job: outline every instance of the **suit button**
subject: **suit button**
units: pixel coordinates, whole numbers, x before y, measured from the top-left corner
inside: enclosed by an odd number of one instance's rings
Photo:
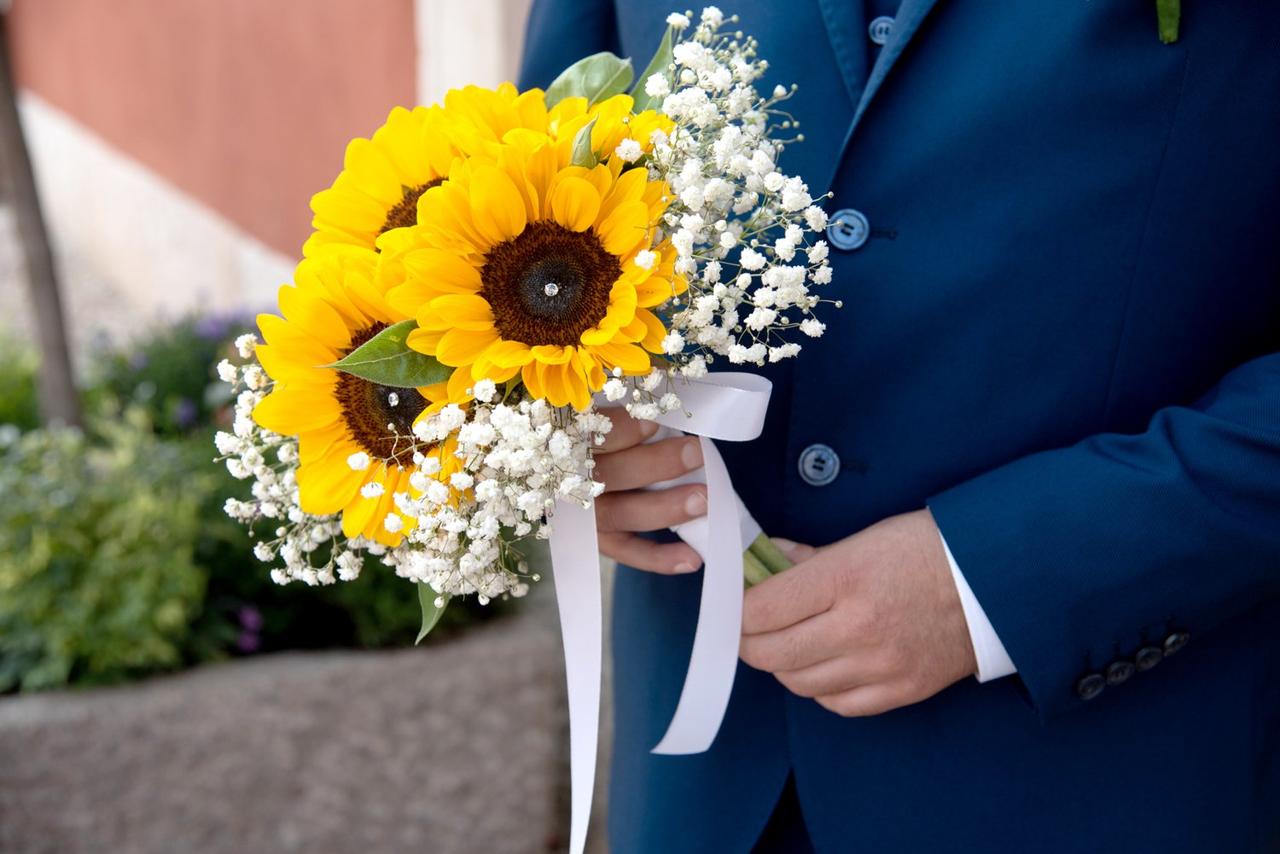
[[[1106,680],[1107,684],[1113,686],[1121,684],[1128,680],[1136,671],[1135,665],[1131,662],[1123,660],[1117,660],[1109,665],[1106,670]]]
[[[857,250],[864,245],[869,236],[869,221],[864,214],[854,209],[846,208],[837,211],[831,218],[827,226],[827,235],[832,245],[838,249],[849,251]]]
[[[1178,631],[1170,634],[1163,642],[1163,653],[1165,657],[1171,656],[1181,650],[1189,640],[1189,634],[1186,632]]]
[[[798,468],[801,478],[811,486],[824,486],[835,480],[840,470],[840,459],[834,450],[828,446],[821,444],[813,444],[804,449],[799,458]]]
[[[878,46],[882,46],[886,44],[892,31],[894,22],[894,18],[887,16],[880,16],[873,19],[870,23],[868,29],[868,35],[871,41]]]
[[[1102,674],[1096,673],[1092,673],[1085,676],[1079,680],[1076,686],[1076,692],[1080,698],[1087,701],[1095,698],[1101,694],[1106,686],[1106,679]]]
[[[1163,657],[1160,647],[1148,646],[1140,649],[1135,657],[1136,668],[1140,671],[1147,671],[1159,664]]]

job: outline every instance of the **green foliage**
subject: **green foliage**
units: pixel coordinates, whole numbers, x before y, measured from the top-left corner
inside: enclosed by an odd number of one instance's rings
[[[633,112],[639,113],[649,109],[658,109],[661,99],[651,98],[644,89],[649,78],[656,74],[661,74],[672,83],[670,68],[674,61],[673,51],[675,36],[673,27],[669,25],[663,35],[653,57],[637,79],[631,93],[634,101]]]
[[[410,319],[389,326],[331,366],[344,372],[384,386],[410,388],[432,385],[447,380],[452,371],[434,358],[409,348],[407,338],[417,326],[416,320]]]
[[[189,316],[169,325],[156,328],[124,349],[101,354],[95,361],[96,369],[85,392],[92,409],[134,407],[145,410],[159,434],[166,436],[186,435],[207,425],[228,402],[229,392],[226,385],[217,381],[214,372],[216,362],[231,353],[229,342],[237,335],[254,329],[247,316]]]
[[[445,597],[439,597],[426,583],[418,582],[417,585],[419,602],[422,618],[420,629],[414,643],[420,644],[432,631],[446,612],[449,599]]]
[[[178,449],[156,440],[144,418],[133,417],[103,428],[103,443],[92,443],[73,430],[34,430],[14,439],[0,453],[0,624],[0,689],[37,689],[74,682],[102,683],[183,663],[182,646],[193,618],[200,610],[206,581],[193,559],[200,495],[209,488],[208,478],[190,470]]]
[[[592,135],[597,119],[593,117],[590,122],[580,128],[574,138],[572,150],[572,165],[590,169],[597,165],[598,159],[592,147]]]
[[[395,647],[413,643],[423,621],[415,586],[371,558],[358,580],[322,587],[278,586],[269,579],[269,568],[253,557],[250,534],[222,511],[227,498],[247,499],[249,486],[214,463],[213,432],[229,422],[230,394],[212,370],[215,362],[234,353],[229,341],[250,328],[244,318],[188,318],[154,331],[125,350],[101,353],[84,393],[91,416],[90,433],[37,430],[36,361],[31,352],[0,341],[0,424],[15,424],[24,434],[0,426],[0,692],[108,682],[236,655],[292,649]],[[429,641],[442,641],[468,625],[502,612],[500,602],[481,607],[473,599],[451,603]]]
[[[0,425],[10,424],[24,430],[38,426],[39,418],[36,383],[38,359],[34,351],[7,339],[0,339]]]
[[[621,59],[610,52],[600,52],[578,61],[563,71],[547,88],[545,94],[546,105],[550,107],[567,97],[586,97],[589,106],[626,91],[635,76],[630,59]]]

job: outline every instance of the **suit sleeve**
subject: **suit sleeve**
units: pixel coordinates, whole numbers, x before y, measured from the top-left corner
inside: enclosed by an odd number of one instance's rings
[[[1084,703],[1111,661],[1133,658],[1141,648],[1176,649],[1188,634],[1191,642],[1270,597],[1280,596],[1280,352],[1240,365],[1195,405],[1157,411],[1145,432],[1135,435],[1102,434],[1070,447],[1028,456],[933,496],[928,503],[946,541],[1012,659],[1041,717],[1050,717]],[[1146,664],[1156,657],[1147,649]]]
[[[614,8],[612,0],[534,0],[526,26],[524,50],[519,75],[519,88],[546,87],[567,67],[578,60],[601,51],[620,52]]]

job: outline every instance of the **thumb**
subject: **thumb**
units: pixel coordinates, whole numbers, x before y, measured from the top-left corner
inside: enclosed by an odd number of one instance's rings
[[[812,546],[773,536],[772,541],[792,563],[801,563],[816,554],[818,550]]]

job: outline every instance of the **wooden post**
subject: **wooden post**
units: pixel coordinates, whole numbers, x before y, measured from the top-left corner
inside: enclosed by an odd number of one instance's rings
[[[82,423],[80,403],[74,381],[53,255],[43,217],[28,151],[22,130],[10,57],[7,12],[0,12],[0,157],[14,210],[18,235],[24,257],[40,352],[39,397],[43,421],[46,425],[56,423],[79,427]]]

